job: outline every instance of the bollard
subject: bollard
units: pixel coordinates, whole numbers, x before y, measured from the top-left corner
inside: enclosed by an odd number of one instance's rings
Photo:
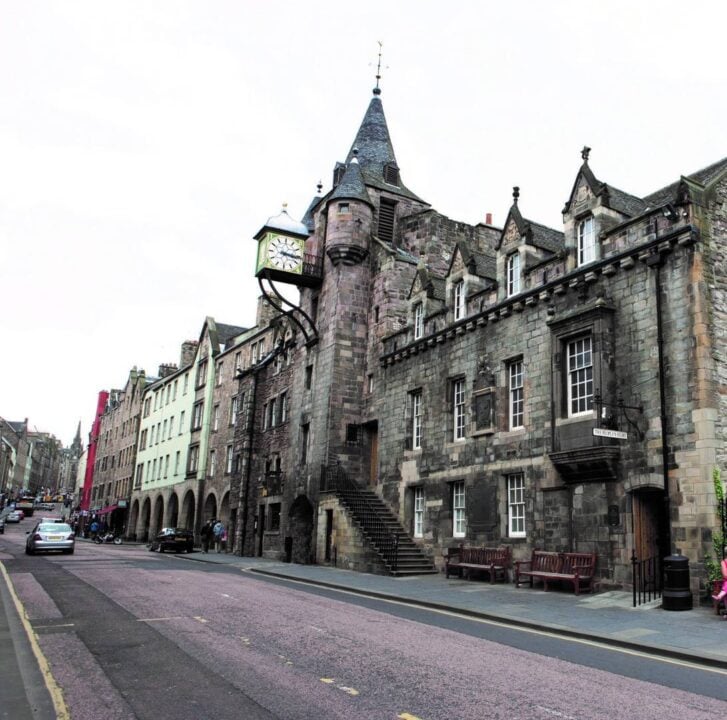
[[[664,572],[664,583],[662,595],[662,609],[675,611],[692,610],[693,600],[690,588],[689,573],[689,561],[687,557],[677,554],[666,557],[663,562]]]

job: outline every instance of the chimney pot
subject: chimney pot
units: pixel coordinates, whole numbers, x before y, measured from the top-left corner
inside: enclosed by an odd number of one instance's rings
[[[487,225],[492,225],[492,213],[486,213],[486,217],[485,222]]]

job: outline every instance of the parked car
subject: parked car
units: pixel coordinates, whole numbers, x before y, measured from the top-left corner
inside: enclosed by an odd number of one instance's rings
[[[163,528],[149,544],[149,550],[152,552],[157,551],[161,553],[167,550],[172,550],[177,553],[182,551],[193,552],[194,536],[192,532],[186,529],[180,528]]]
[[[13,510],[7,515],[5,519],[7,523],[19,523],[22,518],[23,520],[23,515],[22,511]]]
[[[28,535],[25,552],[30,555],[44,551],[61,551],[67,554],[73,554],[75,546],[75,537],[71,527],[67,523],[55,522],[50,523],[39,522],[32,531],[28,531]]]

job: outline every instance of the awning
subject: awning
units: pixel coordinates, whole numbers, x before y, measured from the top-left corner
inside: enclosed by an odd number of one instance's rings
[[[103,515],[111,512],[116,509],[117,509],[118,505],[114,504],[115,505],[110,505],[103,508],[97,511],[96,510],[96,514],[101,515]]]

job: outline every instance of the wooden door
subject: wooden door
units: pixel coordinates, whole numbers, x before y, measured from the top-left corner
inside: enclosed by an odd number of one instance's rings
[[[377,483],[378,475],[378,427],[376,423],[373,423],[368,426],[370,452],[369,463],[370,472],[369,473],[369,482],[370,486],[375,487]]]
[[[662,495],[659,491],[644,492],[633,492],[632,501],[632,507],[634,530],[634,548],[638,559],[642,560],[660,555],[660,516],[662,501]]]

